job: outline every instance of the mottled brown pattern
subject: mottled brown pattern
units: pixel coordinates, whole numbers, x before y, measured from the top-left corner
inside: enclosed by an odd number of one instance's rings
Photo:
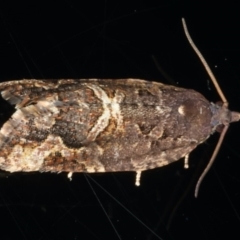
[[[135,79],[83,79],[79,80],[67,79],[60,80],[26,80],[5,82],[0,84],[0,90],[3,98],[15,106],[17,110],[12,116],[2,127],[0,133],[0,168],[7,171],[25,171],[80,172],[84,171],[91,172],[120,171],[141,171],[166,165],[188,155],[196,146],[207,139],[215,130],[217,126],[222,124],[222,119],[230,121],[230,114],[220,107],[208,102],[202,95],[195,91],[153,82]]]

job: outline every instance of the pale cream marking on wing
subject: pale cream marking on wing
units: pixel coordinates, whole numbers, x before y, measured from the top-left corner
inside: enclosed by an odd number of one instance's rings
[[[0,131],[1,134],[7,137],[8,136],[12,134],[13,130],[13,129],[17,129],[20,125],[25,126],[27,122],[28,123],[30,118],[34,119],[34,122],[36,126],[40,129],[47,129],[51,127],[55,122],[54,117],[54,115],[59,113],[59,111],[56,106],[56,101],[52,102],[44,101],[39,101],[38,104],[34,105],[30,105],[21,109],[17,109],[16,111],[9,120],[3,126]],[[24,128],[20,129],[23,133],[24,129]]]
[[[42,165],[44,160],[43,155],[47,155],[48,153],[49,152],[42,151],[38,148],[40,147],[35,148],[24,146],[24,148],[20,145],[15,145],[12,149],[11,153],[8,155],[7,160],[7,165],[5,169],[3,169],[10,172],[23,171],[38,171]]]
[[[180,106],[179,106],[178,110],[179,114],[184,115],[185,115],[185,109],[183,108],[186,108],[182,105]]]
[[[192,139],[186,138],[183,136],[179,137],[181,138],[177,138],[177,142],[178,141],[182,142],[180,141],[192,142],[199,143],[196,139],[190,138]],[[204,139],[204,141],[205,141],[205,140]]]
[[[12,135],[13,129],[15,129],[19,127],[19,125],[26,125],[26,124],[29,120],[27,116],[23,113],[21,109],[18,109],[12,116],[2,127],[0,131],[0,132],[3,136],[8,137],[10,135]]]
[[[163,151],[158,157],[146,156],[144,160],[139,161],[139,159],[136,159],[136,162],[133,158],[131,162],[135,170],[136,169],[138,171],[144,171],[150,169],[152,169],[158,167],[162,167],[169,164],[170,163],[168,159],[167,160],[167,155],[165,151]],[[147,162],[150,163],[151,161],[151,164],[147,164]],[[177,158],[176,160],[178,160]],[[186,153],[185,154],[186,156]]]
[[[113,99],[112,98],[111,109],[111,113],[113,117],[117,120],[117,129],[118,129],[122,126],[123,122],[123,117],[121,113],[120,104],[123,100],[124,98],[124,94],[120,92],[117,90]]]
[[[147,164],[153,160],[151,156],[146,156],[144,159],[140,160],[138,158],[134,159],[131,159],[131,162],[133,166],[133,168],[137,170],[138,171],[144,171],[149,169],[149,164]]]
[[[87,138],[92,141],[94,141],[98,135],[100,133],[108,126],[109,120],[111,116],[110,106],[111,102],[106,93],[106,92],[99,87],[95,85],[88,84],[87,87],[88,87],[93,90],[96,96],[101,100],[102,100],[103,109],[103,113],[98,119],[96,123],[90,131]]]
[[[104,90],[98,86],[97,85],[87,84],[86,86],[93,90],[95,95],[102,101],[103,110],[103,114],[99,117],[96,123],[92,129],[90,131],[88,135],[88,139],[92,141],[94,141],[99,134],[100,133],[108,126],[111,116],[116,119],[117,123],[117,129],[121,127],[123,123],[123,119],[120,108],[120,104],[118,103],[121,103],[124,97],[124,95],[120,92],[118,91],[117,90],[113,99],[109,98]]]
[[[9,136],[10,133],[11,135],[13,127],[11,123],[12,123],[13,120],[11,118],[10,120],[6,122],[3,126],[0,131],[1,135],[1,143],[4,138],[5,137]],[[17,125],[21,124],[20,120],[19,123]]]
[[[156,106],[155,108],[158,113],[160,114],[164,113],[165,109],[161,108],[160,106]]]
[[[55,114],[58,114],[59,112],[59,108],[58,110],[57,106],[60,102],[56,99],[51,99],[47,100],[44,100],[38,101],[36,105],[35,105],[37,109],[38,107],[41,111],[45,111],[45,109],[46,109],[51,112]]]
[[[89,105],[88,104],[81,101],[77,101],[80,107],[84,108],[89,109]]]
[[[49,101],[39,101],[36,105],[32,105],[32,107],[34,107],[38,114],[34,119],[35,126],[40,129],[48,129],[52,127],[55,123],[55,115],[56,117],[59,113],[59,109],[57,107],[58,103],[59,104],[57,100],[51,100]],[[31,107],[30,105],[29,107]]]
[[[93,162],[95,163],[91,165],[85,165],[85,167],[87,171],[87,172],[91,173],[98,172],[106,172],[104,166],[100,166],[100,165],[98,162],[99,167],[98,165],[96,169],[97,162]]]
[[[81,155],[81,151],[85,151],[85,148],[77,149],[70,149],[64,145],[63,141],[62,141],[61,137],[50,134],[45,141],[38,146],[34,148],[30,145],[29,146],[26,144],[22,146],[20,145],[15,145],[12,149],[11,153],[7,157],[7,159],[0,157],[0,162],[6,163],[3,169],[10,172],[23,171],[37,171],[41,169],[44,163],[45,158],[49,156],[51,153],[60,152],[62,156],[66,161],[70,160],[79,155]],[[91,161],[86,161],[79,159],[75,159],[80,163],[84,164],[87,172],[106,172],[104,167],[99,161],[95,161],[92,158]],[[48,170],[56,171],[53,165],[52,170],[50,166]],[[101,148],[99,154],[101,156]]]
[[[12,95],[9,91],[8,89],[6,90],[1,91],[1,94],[2,98],[6,100],[6,101],[10,101],[9,100],[12,96]],[[19,97],[18,99],[20,99]]]
[[[158,125],[159,126],[154,127],[150,132],[148,135],[154,139],[158,139],[158,138],[162,137],[164,130],[163,131],[164,127],[162,124],[162,126]]]
[[[102,148],[98,145],[97,144],[97,148],[101,156],[104,152],[104,149]]]

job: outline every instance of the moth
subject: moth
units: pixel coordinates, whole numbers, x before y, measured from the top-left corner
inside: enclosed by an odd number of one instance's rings
[[[221,107],[215,104],[211,103],[196,91],[159,83],[136,79],[74,79],[40,80],[29,79],[31,80],[17,80],[0,83],[0,91],[3,99],[15,106],[16,110],[12,115],[9,120],[4,123],[0,131],[0,169],[11,172],[23,171],[27,172],[31,171],[70,172],[69,176],[74,172],[100,172],[133,171],[137,172],[136,185],[140,185],[140,175],[142,171],[164,166],[185,157],[185,167],[187,167],[189,153],[212,134],[219,125],[225,125],[221,138],[221,142],[230,122],[239,121],[239,114],[228,110],[226,99],[222,98],[224,103]],[[201,181],[207,170],[205,170],[196,189],[196,196]],[[210,164],[215,157],[216,149]]]

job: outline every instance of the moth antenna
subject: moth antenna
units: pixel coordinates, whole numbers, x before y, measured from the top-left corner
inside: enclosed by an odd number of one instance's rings
[[[188,31],[185,20],[186,19],[182,18],[182,22],[185,34],[189,42],[189,43],[195,52],[198,56],[214,85],[223,102],[223,106],[226,108],[228,108],[228,104],[227,100],[224,95],[214,75],[205,59],[199,50],[196,46],[191,37]],[[211,167],[214,162],[216,157],[218,153],[226,133],[229,126],[229,125],[230,124],[226,123],[220,136],[219,140],[215,149],[208,164],[199,178],[195,188],[195,192],[194,194],[196,198],[197,198],[200,186],[205,176]]]
[[[228,107],[228,102],[219,85],[213,73],[205,59],[193,41],[188,31],[185,20],[186,19],[182,18],[182,22],[185,34],[189,42],[189,43],[195,52],[198,56],[202,63],[204,67],[211,79],[216,89],[222,100],[224,105],[227,107]]]
[[[226,133],[228,129],[229,125],[225,125],[218,141],[217,146],[216,146],[214,151],[208,164],[199,178],[196,185],[195,189],[194,196],[197,198],[200,186],[204,178],[210,169],[213,164],[216,157],[218,153],[225,136]]]

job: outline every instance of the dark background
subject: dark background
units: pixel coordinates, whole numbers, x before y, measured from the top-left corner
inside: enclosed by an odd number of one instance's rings
[[[219,101],[220,99],[200,62],[186,40],[181,23],[181,18],[185,17],[192,37],[209,63],[230,103],[230,108],[240,112],[240,60],[239,56],[240,24],[239,6],[232,1],[138,1],[77,1],[73,0],[57,1],[21,1],[1,0],[0,7],[0,80],[4,81],[16,79],[79,78],[137,78],[160,81],[169,85],[169,80],[157,68],[152,58],[153,54],[162,68],[181,87],[194,89],[200,92],[210,101]],[[184,170],[182,160],[168,166],[142,173],[141,187],[134,187],[135,173],[74,174],[72,182],[68,180],[66,174],[34,173],[10,173],[1,172],[0,185],[0,239],[35,239],[39,240],[66,239],[74,240],[81,239],[173,239],[240,239],[240,215],[239,142],[240,125],[236,123],[231,125],[215,163],[201,186],[198,200],[193,197],[196,181],[209,160],[218,140],[218,132],[190,154],[190,169]],[[1,119],[10,112],[3,105],[0,110]]]

